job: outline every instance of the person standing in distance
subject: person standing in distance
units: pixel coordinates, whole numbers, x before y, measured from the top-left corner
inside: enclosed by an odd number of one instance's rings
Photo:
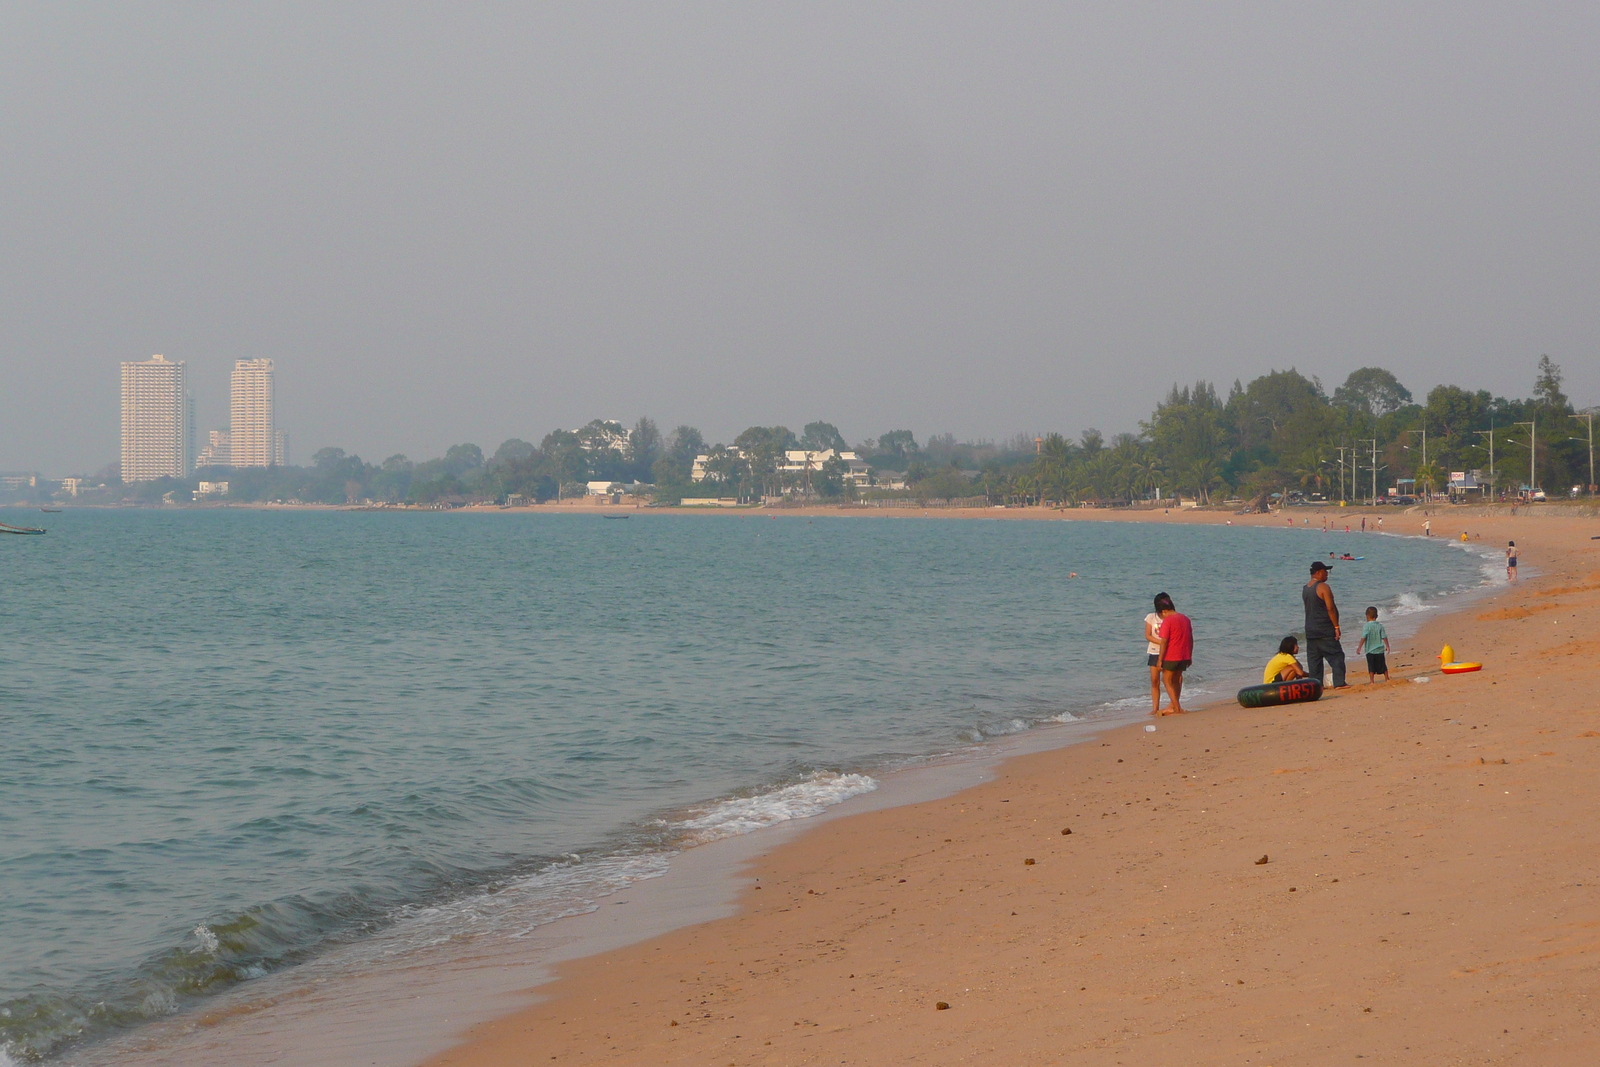
[[[1318,682],[1323,681],[1325,661],[1332,670],[1332,686],[1336,689],[1347,687],[1345,656],[1342,646],[1338,611],[1333,594],[1327,583],[1329,575],[1327,566],[1319,560],[1311,564],[1309,581],[1301,588],[1305,612],[1306,654],[1309,675]]]
[[[1514,540],[1508,542],[1508,546],[1505,552],[1506,560],[1507,577],[1509,582],[1517,581],[1518,557]]]
[[[1184,714],[1180,699],[1184,673],[1191,665],[1193,653],[1192,625],[1188,617],[1178,613],[1169,596],[1160,602],[1159,611],[1161,622],[1157,632],[1159,651],[1157,656],[1170,705],[1165,715]]]

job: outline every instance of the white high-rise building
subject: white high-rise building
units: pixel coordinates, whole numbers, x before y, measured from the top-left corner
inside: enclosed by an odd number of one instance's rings
[[[195,464],[197,469],[215,466],[231,466],[231,452],[230,433],[225,430],[210,430],[207,435],[208,441],[196,455]]]
[[[229,434],[230,459],[233,467],[264,467],[284,464],[284,437],[275,424],[275,365],[271,359],[236,360],[231,383],[231,424]]]
[[[121,362],[122,408],[122,434],[121,461],[123,482],[146,481],[162,477],[185,477],[189,474],[193,436],[191,424],[192,400],[187,391],[186,363],[169,361],[159,354],[146,361]]]

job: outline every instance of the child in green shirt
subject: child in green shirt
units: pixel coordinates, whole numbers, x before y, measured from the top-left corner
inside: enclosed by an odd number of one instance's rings
[[[1384,626],[1377,621],[1378,613],[1376,607],[1368,606],[1365,613],[1366,621],[1363,626],[1359,649],[1366,657],[1369,675],[1369,684],[1374,683],[1378,675],[1383,675],[1385,682],[1390,681],[1386,658],[1390,648],[1389,640]]]

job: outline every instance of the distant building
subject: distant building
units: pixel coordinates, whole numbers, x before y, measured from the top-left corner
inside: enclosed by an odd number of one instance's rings
[[[219,496],[228,494],[229,486],[229,481],[199,481],[197,486],[196,495],[201,496]]]
[[[1475,493],[1481,497],[1487,495],[1489,487],[1484,479],[1483,471],[1476,470],[1451,472],[1447,489],[1448,493],[1452,499],[1464,499]]]
[[[784,462],[778,467],[781,472],[801,475],[820,472],[825,464],[836,458],[846,466],[841,476],[846,484],[852,484],[859,488],[866,488],[870,483],[870,467],[853,451],[837,451],[829,449],[820,451],[802,450],[786,450]]]
[[[130,361],[121,363],[122,421],[121,467],[123,481],[130,483],[165,477],[184,477],[189,473],[192,454],[192,397],[188,394],[185,361],[171,362],[159,354],[146,361]]]
[[[628,432],[620,421],[596,419],[588,424],[573,431],[578,436],[580,447],[590,453],[612,450],[618,452],[625,458],[631,458],[632,450]]]
[[[216,466],[231,466],[231,436],[228,430],[212,430],[207,432],[207,444],[201,448],[195,459],[195,468],[200,469]]]
[[[34,474],[13,474],[11,475],[0,475],[0,490],[14,491],[26,488],[33,488],[37,487],[38,476]]]
[[[714,481],[722,480],[719,474],[708,469],[708,464],[712,459],[712,453],[703,453],[696,456],[692,464],[691,473],[691,480],[695,482],[702,482],[709,478]],[[724,450],[726,454],[741,460],[746,458],[745,452],[738,448],[728,448]]]
[[[83,487],[84,479],[76,477],[62,478],[61,485],[61,492],[72,497],[77,497]]]
[[[286,439],[277,427],[275,419],[275,365],[272,359],[236,360],[231,381],[231,425],[229,433],[230,465],[236,468],[285,465]]]

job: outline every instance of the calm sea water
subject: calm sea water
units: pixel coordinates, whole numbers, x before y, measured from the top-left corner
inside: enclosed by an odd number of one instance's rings
[[[210,994],[426,914],[432,924],[470,920],[485,889],[511,886],[554,918],[690,844],[812,813],[872,786],[881,770],[1047,722],[1137,713],[1148,701],[1141,619],[1162,588],[1195,620],[1198,650],[1190,688],[1222,694],[1246,680],[1300,621],[1299,587],[1311,558],[1348,547],[1368,558],[1334,570],[1344,609],[1412,613],[1484,580],[1481,557],[1435,541],[1288,530],[1091,523],[635,514],[628,522],[574,515],[72,510],[0,517],[52,527],[47,537],[0,539],[0,1061],[40,1059],[197,1003]]]

